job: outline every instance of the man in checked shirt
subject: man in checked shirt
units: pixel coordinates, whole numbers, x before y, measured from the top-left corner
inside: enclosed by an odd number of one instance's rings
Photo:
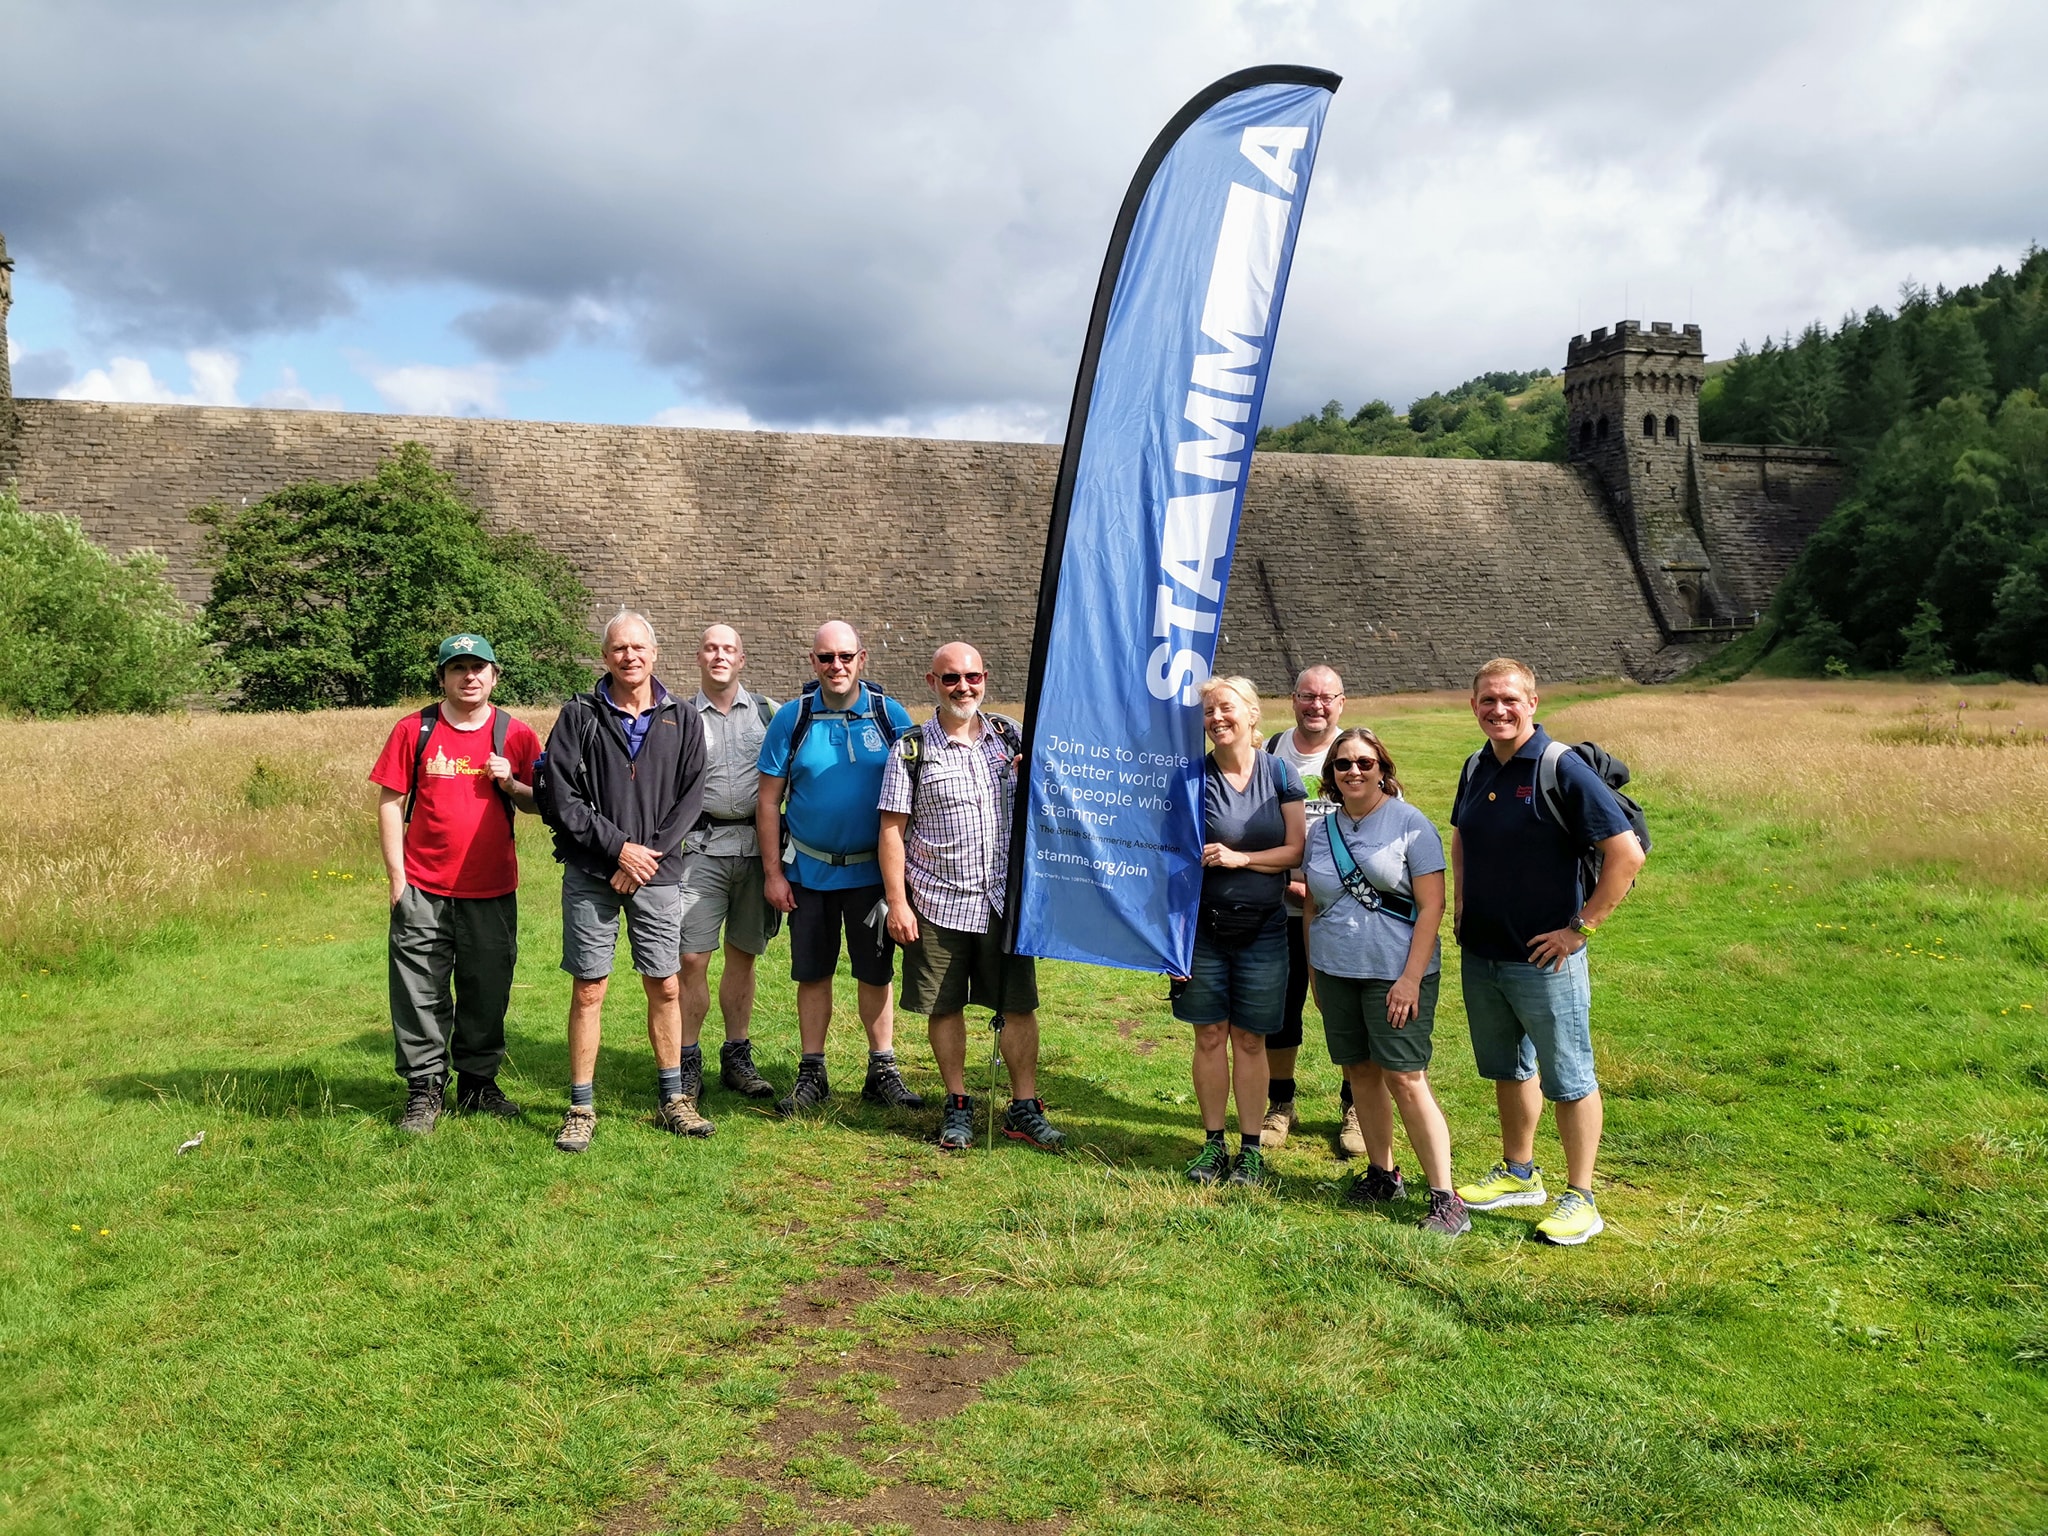
[[[1061,1150],[1066,1136],[1049,1123],[1035,1088],[1039,1040],[1035,961],[1003,952],[1001,929],[1018,749],[1014,725],[994,723],[980,711],[989,675],[979,651],[963,642],[939,648],[926,679],[938,706],[930,721],[900,739],[885,768],[880,795],[881,835],[878,853],[888,910],[888,930],[904,951],[900,1006],[928,1016],[931,1045],[947,1094],[939,1142],[941,1149],[964,1150],[973,1144],[972,1102],[966,1092],[966,1007],[991,1008],[1004,1019],[999,1038],[1014,1094],[1004,1120],[1004,1135],[1046,1150]]]

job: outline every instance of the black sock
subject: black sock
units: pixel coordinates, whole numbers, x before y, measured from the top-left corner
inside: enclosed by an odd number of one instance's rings
[[[1296,1095],[1296,1080],[1292,1077],[1283,1078],[1273,1077],[1269,1084],[1269,1105],[1276,1106],[1293,1101]]]
[[[1257,1132],[1242,1134],[1240,1139],[1241,1151],[1259,1150],[1261,1146],[1261,1133]]]
[[[1222,1128],[1205,1132],[1208,1145],[1223,1146],[1225,1141],[1225,1132]]]
[[[820,1074],[824,1073],[826,1058],[823,1052],[811,1053],[801,1053],[800,1060],[800,1069],[810,1069]]]
[[[869,1055],[869,1063],[871,1067],[892,1067],[896,1065],[896,1052],[891,1048],[882,1050],[870,1050]]]
[[[1347,1077],[1342,1084],[1340,1092],[1340,1102],[1346,1106],[1351,1106],[1354,1102],[1352,1089],[1350,1081]]]

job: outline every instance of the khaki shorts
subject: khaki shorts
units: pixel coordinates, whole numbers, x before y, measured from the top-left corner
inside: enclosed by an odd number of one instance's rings
[[[1004,954],[999,931],[976,933],[946,928],[919,917],[919,940],[904,947],[900,1006],[910,1012],[934,1017],[960,1013],[968,1006],[985,1007],[999,1013],[1033,1012],[1038,1005],[1034,958]]]
[[[680,883],[682,902],[680,949],[683,954],[704,954],[718,949],[722,929],[725,943],[754,956],[761,955],[780,928],[781,914],[768,905],[764,892],[764,871],[759,857],[751,855],[726,855],[697,852],[684,855]]]

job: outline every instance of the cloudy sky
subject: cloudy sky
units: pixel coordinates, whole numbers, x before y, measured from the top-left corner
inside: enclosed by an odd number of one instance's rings
[[[1626,317],[1699,321],[1711,351],[1894,299],[1900,281],[1969,282],[2048,237],[2048,119],[2039,111],[2048,6],[1980,0],[1506,5],[1494,0],[1151,0],[964,4],[893,0],[610,0],[599,6],[524,0],[0,0],[0,225],[18,262],[10,344],[17,393],[605,421],[1058,438],[1108,226],[1140,153],[1174,109],[1213,77],[1257,62],[1305,62],[1339,71],[1276,356],[1266,420],[1285,421],[1330,399],[1407,401],[1489,368],[1559,367],[1570,334]]]

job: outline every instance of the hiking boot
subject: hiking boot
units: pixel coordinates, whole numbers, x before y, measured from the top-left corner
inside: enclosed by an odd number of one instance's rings
[[[827,1072],[822,1064],[802,1063],[799,1068],[798,1075],[789,1094],[776,1101],[775,1108],[779,1115],[787,1117],[822,1106],[829,1100],[831,1093]]]
[[[1045,1115],[1042,1099],[1013,1099],[1005,1113],[1003,1128],[1004,1137],[1025,1142],[1041,1150],[1064,1151],[1067,1136],[1052,1125]]]
[[[1568,1187],[1550,1216],[1536,1224],[1536,1232],[1541,1238],[1555,1245],[1574,1246],[1584,1243],[1604,1230],[1604,1223],[1592,1198],[1576,1189]]]
[[[1214,1185],[1223,1181],[1231,1171],[1231,1161],[1222,1141],[1207,1141],[1193,1161],[1185,1167],[1184,1176],[1189,1182],[1199,1185]]]
[[[1232,1164],[1228,1184],[1235,1187],[1262,1187],[1267,1181],[1267,1176],[1262,1145],[1242,1149]]]
[[[941,1150],[957,1151],[970,1149],[974,1140],[973,1117],[973,1102],[970,1096],[949,1094],[944,1108],[938,1143]]]
[[[1417,1224],[1421,1230],[1453,1237],[1471,1231],[1471,1222],[1464,1203],[1454,1191],[1431,1189],[1427,1215]]]
[[[1405,1198],[1405,1183],[1399,1169],[1384,1169],[1369,1163],[1365,1173],[1353,1179],[1343,1198],[1347,1203],[1360,1205],[1390,1203]]]
[[[418,1077],[408,1081],[408,1097],[405,1109],[397,1124],[397,1129],[414,1135],[424,1135],[431,1132],[444,1109],[445,1099],[445,1081],[437,1077]]]
[[[720,1077],[722,1085],[730,1091],[752,1099],[774,1098],[775,1091],[771,1083],[760,1074],[754,1063],[750,1039],[724,1042],[720,1054]]]
[[[1504,1162],[1496,1162],[1484,1180],[1476,1184],[1460,1186],[1455,1191],[1470,1210],[1486,1211],[1514,1206],[1543,1204],[1547,1199],[1540,1168],[1532,1165],[1530,1177],[1524,1178],[1513,1173]]]
[[[1347,1103],[1343,1107],[1343,1114],[1337,1140],[1338,1156],[1346,1160],[1365,1156],[1367,1151],[1355,1105]]]
[[[522,1114],[521,1107],[501,1090],[494,1076],[482,1077],[458,1074],[456,1104],[458,1112],[469,1114],[479,1113],[506,1119],[516,1119]]]
[[[676,1135],[703,1138],[714,1135],[716,1125],[698,1111],[698,1099],[695,1094],[679,1093],[662,1102],[657,1111],[656,1122],[659,1127]]]
[[[555,1148],[566,1153],[579,1154],[588,1150],[593,1136],[596,1117],[593,1108],[573,1105],[566,1112],[562,1126],[554,1142]]]
[[[1262,1126],[1261,1145],[1265,1150],[1277,1149],[1285,1144],[1291,1132],[1298,1123],[1295,1102],[1291,1099],[1284,1102],[1272,1105],[1267,1112]]]
[[[886,1107],[909,1110],[924,1108],[924,1098],[909,1089],[903,1080],[898,1067],[894,1063],[880,1064],[870,1062],[861,1094],[863,1100]]]

